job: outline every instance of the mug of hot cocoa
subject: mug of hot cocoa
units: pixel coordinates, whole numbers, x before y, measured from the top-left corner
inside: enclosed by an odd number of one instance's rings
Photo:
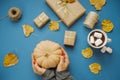
[[[99,29],[94,29],[96,30],[92,30],[88,35],[87,40],[89,45],[94,48],[99,49],[101,48],[101,52],[104,53],[107,51],[108,53],[112,53],[112,49],[110,47],[106,47],[106,44],[109,42],[111,42],[111,39],[107,37],[107,34],[103,31]]]

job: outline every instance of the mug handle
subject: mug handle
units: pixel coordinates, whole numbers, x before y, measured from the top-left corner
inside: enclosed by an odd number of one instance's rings
[[[107,41],[108,43],[113,41],[111,40],[113,39],[108,38]]]

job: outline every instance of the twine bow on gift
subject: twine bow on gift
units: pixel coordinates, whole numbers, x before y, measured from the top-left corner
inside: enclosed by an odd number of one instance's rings
[[[46,17],[46,16],[47,15],[43,14],[42,15],[38,17],[40,23],[41,22],[43,25],[45,23],[44,20]]]
[[[64,44],[74,46],[76,36],[76,32],[70,31],[65,31],[64,42]]]
[[[64,14],[67,15],[69,14],[68,10],[67,3],[62,1],[63,0],[61,0],[57,2],[57,6],[58,5],[62,6],[56,11],[59,12],[63,10]]]
[[[75,37],[75,33],[73,32],[68,32],[65,36],[66,39],[73,40]]]
[[[63,17],[67,17],[70,13],[73,17],[74,16],[76,15],[69,9],[67,5],[68,3],[72,3],[76,1],[74,0],[60,0],[56,3],[58,7],[59,6],[61,7],[56,11],[58,12],[63,11],[63,12],[65,16]]]

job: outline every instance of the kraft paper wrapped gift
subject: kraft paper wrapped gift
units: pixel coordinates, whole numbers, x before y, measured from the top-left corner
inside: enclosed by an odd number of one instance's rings
[[[64,40],[64,45],[73,46],[74,46],[76,38],[76,32],[74,31],[65,31]]]
[[[50,18],[45,14],[47,13],[42,12],[41,14],[37,16],[34,20],[34,22],[37,26],[38,27],[40,28],[50,20]]]
[[[46,0],[46,2],[52,9],[60,18],[66,25],[67,26],[69,27],[79,18],[86,12],[86,9],[80,4],[78,0],[77,0],[73,3],[67,3],[66,6],[63,2],[63,4],[59,2],[62,0]]]

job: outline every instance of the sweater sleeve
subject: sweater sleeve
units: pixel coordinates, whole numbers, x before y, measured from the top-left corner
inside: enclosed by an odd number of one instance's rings
[[[76,80],[68,73],[70,72],[64,71],[60,71],[62,72],[56,72],[56,80]]]
[[[42,76],[43,80],[55,80],[55,73],[53,69],[48,69],[50,70],[46,70],[45,72]]]

